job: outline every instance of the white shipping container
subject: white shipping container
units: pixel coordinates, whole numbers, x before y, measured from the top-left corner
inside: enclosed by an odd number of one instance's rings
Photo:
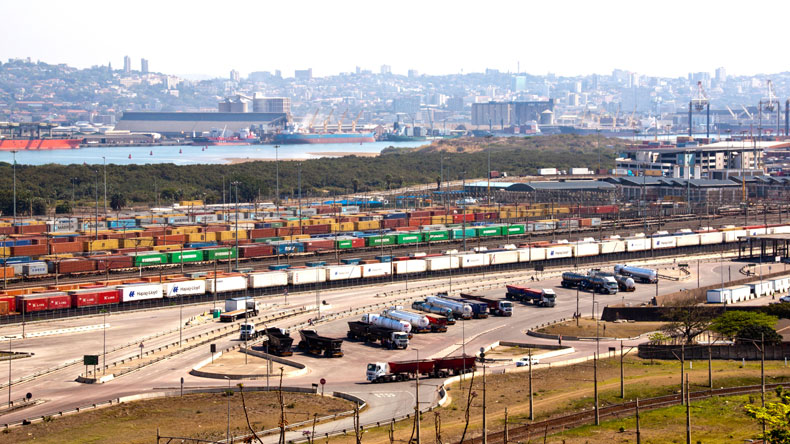
[[[248,275],[248,284],[250,288],[261,288],[279,286],[286,286],[288,283],[288,274],[283,271],[274,271],[268,272],[252,273]]]
[[[426,258],[427,269],[430,271],[439,271],[444,270],[455,269],[459,268],[459,258],[456,256],[441,256],[439,257],[432,257]]]
[[[746,230],[730,230],[732,231],[727,231],[723,232],[725,241],[728,242],[734,242],[738,241],[738,238],[741,237],[746,236]]]
[[[557,175],[557,169],[555,168],[541,168],[539,169],[538,170],[538,175],[543,175],[541,176],[550,175]]]
[[[337,265],[333,266],[326,266],[326,279],[330,281],[342,280],[349,279],[357,279],[362,277],[361,266],[357,265]]]
[[[486,253],[488,257],[488,261],[490,265],[505,264],[511,263],[515,263],[519,262],[519,253],[513,249],[509,251],[505,251]]]
[[[326,272],[323,267],[310,267],[312,268],[300,269],[291,269],[287,270],[289,284],[295,285],[315,283],[326,281]]]
[[[174,297],[205,294],[206,288],[205,280],[189,280],[187,281],[174,282],[162,283],[162,289],[165,297]]]
[[[600,242],[600,250],[601,254],[609,254],[616,253],[625,252],[625,242],[618,240],[609,240]]]
[[[122,302],[126,302],[149,299],[158,299],[163,297],[163,290],[161,284],[135,284],[131,285],[122,285],[117,287]]]
[[[247,279],[243,276],[230,276],[232,277],[210,278],[206,278],[207,291],[211,293],[215,293],[215,280],[216,282],[216,292],[218,293],[243,290],[247,288]]]
[[[570,174],[573,175],[586,175],[591,174],[590,170],[587,168],[571,168],[570,170]]]
[[[555,246],[553,247],[546,247],[546,259],[552,259],[565,258],[572,257],[572,246]]]
[[[541,248],[524,248],[517,250],[519,254],[519,262],[527,262],[545,260],[546,258],[546,248],[539,247]]]
[[[365,264],[361,265],[361,273],[363,278],[376,277],[387,276],[392,273],[393,266],[391,262],[387,262],[385,263],[381,263]]]
[[[601,246],[597,243],[579,243],[577,244],[573,244],[571,245],[574,251],[573,255],[576,257],[591,256],[595,256],[599,254]]]
[[[707,303],[732,303],[731,296],[731,290],[727,288],[723,288],[721,289],[712,289],[707,291]]]
[[[713,244],[722,243],[723,239],[724,239],[723,232],[707,232],[703,233],[699,233],[700,239],[700,245],[708,245]]]
[[[626,239],[626,251],[630,252],[639,251],[643,251],[649,249],[648,240],[644,238],[636,238],[634,239]]]
[[[747,284],[750,288],[750,292],[753,297],[756,298],[767,296],[770,296],[773,292],[773,288],[772,281],[765,281],[761,282],[758,282]]]
[[[466,254],[464,255],[460,255],[460,268],[466,268],[482,266],[488,266],[486,254]]]
[[[697,234],[684,234],[676,236],[676,244],[678,247],[691,246],[698,246],[700,243],[700,236]]]
[[[652,238],[652,245],[654,249],[658,249],[675,248],[677,245],[677,241],[675,237],[671,236],[664,236],[662,237],[658,237]]]
[[[395,270],[397,274],[414,273],[425,272],[427,269],[427,264],[425,260],[419,259],[408,260],[398,261],[394,262],[395,266]]]
[[[747,231],[748,235],[752,236],[768,234],[766,232],[766,228],[749,228],[751,229],[747,229]]]
[[[771,281],[773,286],[774,291],[778,293],[782,293],[787,292],[790,287],[790,277],[779,277]]]
[[[744,286],[739,286],[729,287],[731,294],[731,302],[734,303],[742,301],[748,300],[751,292],[751,288],[747,285],[742,285]]]
[[[781,226],[773,227],[773,234],[785,234],[790,233],[790,225],[783,225]]]

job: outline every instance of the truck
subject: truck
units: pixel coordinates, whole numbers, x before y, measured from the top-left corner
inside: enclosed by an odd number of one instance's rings
[[[447,325],[454,325],[456,322],[452,310],[448,308],[435,306],[428,303],[424,301],[414,301],[411,306],[413,310],[421,311],[427,313],[440,315],[446,318]]]
[[[240,324],[240,340],[244,341],[248,341],[256,339],[260,337],[264,333],[260,330],[256,329],[255,324],[250,322]]]
[[[464,303],[469,305],[472,310],[472,315],[474,318],[481,319],[488,317],[488,304],[479,301],[466,299],[462,297],[457,297],[443,296],[447,299],[458,302]]]
[[[448,322],[446,317],[438,314],[429,313],[424,316],[429,320],[431,332],[441,333],[446,332],[447,328]]]
[[[616,294],[619,287],[618,283],[612,276],[592,276],[587,274],[583,274],[571,272],[567,272],[562,274],[561,286],[565,288],[579,288],[580,290],[606,294]]]
[[[407,322],[411,325],[411,331],[418,333],[431,332],[431,326],[430,322],[426,316],[419,314],[402,310],[401,306],[396,307],[384,310],[381,314],[382,317]]]
[[[490,313],[497,316],[512,316],[513,312],[513,304],[509,301],[490,298],[479,295],[467,294],[462,293],[460,296],[465,299],[481,302],[487,304]]]
[[[656,283],[658,280],[657,270],[642,268],[618,264],[614,266],[614,273],[632,277],[642,283]]]
[[[361,322],[386,328],[397,331],[400,331],[405,333],[411,337],[412,326],[411,323],[405,321],[384,317],[376,314],[368,313],[363,315],[360,320]]]
[[[380,342],[382,346],[391,349],[404,349],[408,348],[409,342],[409,338],[407,333],[400,331],[378,326],[360,321],[348,321],[349,329],[347,336],[350,340],[361,339],[367,342]]]
[[[591,272],[592,275],[604,277],[612,277],[617,282],[619,291],[631,292],[635,290],[635,283],[633,278],[619,274],[604,272],[597,270]]]
[[[534,305],[537,305],[543,307],[554,307],[556,304],[556,293],[551,289],[534,289],[526,287],[511,285],[506,285],[507,290],[506,295],[507,299],[517,300],[525,303],[530,302]]]
[[[577,288],[583,289],[588,278],[588,275],[574,272],[565,272],[560,276],[562,277],[561,286],[565,288]]]
[[[476,367],[476,357],[467,355],[432,359],[404,361],[382,362],[368,363],[366,370],[366,379],[372,383],[377,383],[409,380],[418,377],[435,377],[444,378],[453,375],[457,375],[474,371]]]
[[[280,356],[291,356],[293,353],[291,348],[293,341],[288,331],[275,327],[265,328],[265,333],[267,337],[267,352]]]
[[[225,312],[220,315],[220,322],[232,322],[241,318],[258,316],[259,308],[259,303],[252,298],[246,298],[243,297],[239,298],[226,299],[225,303]]]
[[[342,344],[343,340],[338,338],[331,338],[319,335],[315,329],[304,329],[299,331],[301,340],[297,345],[298,349],[317,355],[322,355],[326,357],[343,357]]]
[[[463,303],[453,300],[445,299],[438,296],[430,296],[426,298],[425,302],[430,305],[440,307],[452,309],[453,314],[456,318],[469,319],[472,317],[473,310],[469,304]]]

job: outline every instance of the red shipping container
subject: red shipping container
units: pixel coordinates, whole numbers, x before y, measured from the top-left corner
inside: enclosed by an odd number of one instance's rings
[[[1,227],[0,228],[0,234],[4,235],[8,235],[13,234],[14,230],[15,229],[11,226],[3,226]]]
[[[474,213],[474,221],[482,221],[486,220],[487,213]]]
[[[10,247],[11,251],[11,256],[36,256],[43,255],[47,254],[48,249],[46,244],[39,245],[15,246]]]
[[[119,303],[119,294],[117,289],[101,286],[93,288],[86,288],[86,289],[69,292],[72,298],[72,303],[74,307],[92,305],[102,305]],[[83,305],[77,305],[75,301],[79,301],[84,301]]]
[[[20,297],[17,301],[17,305],[26,313],[41,311],[44,311],[48,309],[48,297],[43,297],[31,298],[23,299]]]
[[[49,247],[50,254],[73,253],[78,253],[83,251],[83,242],[76,242],[70,241],[66,242],[51,243]]]
[[[162,245],[183,244],[187,240],[186,236],[182,234],[172,234],[168,235],[161,235],[155,237],[155,245]]]
[[[393,228],[407,226],[409,220],[404,218],[396,218],[392,219],[383,219],[381,222],[382,228]]]
[[[409,221],[408,226],[413,227],[417,227],[425,225],[430,225],[432,221],[433,220],[429,217],[413,217],[409,219]]]
[[[454,214],[453,217],[453,223],[460,223],[466,220],[467,222],[471,222],[475,220],[474,218],[474,214],[468,213],[464,216],[463,214]]]
[[[273,248],[271,245],[261,244],[250,244],[250,245],[239,246],[239,253],[240,257],[248,258],[252,257],[269,256],[273,255]]]
[[[14,296],[2,296],[1,298],[0,296],[0,301],[4,301],[8,303],[8,311],[11,312],[15,312],[16,310],[16,297]]]
[[[223,225],[207,225],[205,228],[205,232],[212,232],[227,231],[228,229],[228,225],[221,224]]]
[[[78,259],[64,259],[59,262],[59,273],[71,273],[93,271],[96,269],[96,262],[92,260]]]
[[[88,306],[92,306],[97,305],[97,298],[96,294],[92,293],[74,293],[70,295],[71,299],[71,307],[78,308]]]
[[[50,296],[48,299],[48,309],[52,310],[53,309],[71,308],[71,299],[67,293],[63,295],[55,296]]]
[[[351,240],[352,244],[352,248],[363,248],[365,245],[365,239],[361,238],[354,238]]]
[[[334,250],[334,240],[330,239],[317,239],[315,240],[305,240],[301,241],[305,248],[306,253],[307,252],[319,251],[324,250]],[[353,247],[353,241],[352,244]]]
[[[303,227],[303,234],[325,234],[330,233],[331,225],[325,224],[321,224],[317,225],[309,225]]]
[[[14,232],[17,234],[40,233],[46,232],[46,224],[39,224],[35,225],[20,225],[14,226]]]
[[[260,238],[276,237],[276,228],[256,228],[249,231],[249,237],[253,239]]]
[[[428,211],[425,210],[421,211],[415,211],[411,212],[410,217],[414,218],[415,217],[430,217],[431,215],[431,211]]]

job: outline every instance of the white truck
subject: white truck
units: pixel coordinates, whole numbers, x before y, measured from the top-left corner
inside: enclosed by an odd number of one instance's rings
[[[251,298],[239,297],[225,300],[225,312],[220,315],[220,322],[232,322],[241,318],[257,316],[260,307],[258,302]]]

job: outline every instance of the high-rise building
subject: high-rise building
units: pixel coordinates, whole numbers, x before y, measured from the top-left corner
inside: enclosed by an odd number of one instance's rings
[[[130,73],[131,71],[131,58],[127,55],[128,56],[124,56],[124,72],[126,73]]]
[[[275,113],[290,114],[291,99],[287,97],[264,97],[259,93],[255,93],[253,97],[253,112],[260,113]]]
[[[383,74],[391,74],[391,66],[389,65],[382,65],[380,69],[380,73]]]
[[[141,61],[141,72],[145,74],[149,72],[149,69],[148,60],[144,58],[142,58]]]
[[[407,74],[409,78],[415,78],[419,76],[419,74],[417,70],[413,69],[409,69]]]
[[[526,91],[527,77],[523,75],[515,75],[512,80],[512,90],[515,92],[521,92]]]
[[[727,77],[726,70],[724,67],[720,67],[715,70],[715,80],[719,83],[723,83],[727,81]]]
[[[541,113],[547,110],[553,112],[554,108],[554,100],[550,99],[546,101],[518,102],[498,102],[476,103],[472,104],[472,125],[502,125],[506,126],[523,124],[533,120],[540,121],[541,117]]]
[[[234,69],[230,71],[230,80],[234,81],[235,82],[239,82],[240,80],[240,73]]]
[[[299,70],[295,70],[294,75],[295,79],[300,80],[308,80],[312,79],[312,68],[307,68],[309,69]]]

